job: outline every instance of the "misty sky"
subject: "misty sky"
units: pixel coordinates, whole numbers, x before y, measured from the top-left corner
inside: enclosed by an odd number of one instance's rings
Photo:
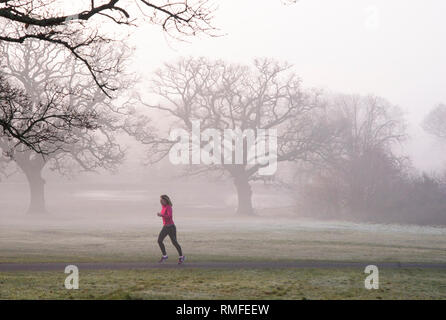
[[[255,57],[271,57],[291,62],[304,82],[304,86],[317,86],[336,92],[366,94],[371,93],[382,96],[403,108],[411,125],[408,132],[415,138],[408,145],[410,154],[414,159],[414,164],[424,169],[440,168],[446,161],[441,143],[422,132],[418,125],[427,112],[436,104],[446,101],[445,79],[446,71],[446,45],[444,41],[446,37],[446,2],[441,0],[378,0],[374,1],[358,0],[298,0],[294,5],[287,5],[280,0],[226,0],[217,1],[219,8],[215,15],[215,25],[220,28],[223,36],[215,38],[203,36],[180,42],[167,38],[157,27],[140,27],[134,30],[130,41],[137,49],[134,64],[136,69],[147,76],[164,61],[185,55],[199,55],[239,62],[248,62]],[[426,157],[426,151],[439,150],[434,156]]]

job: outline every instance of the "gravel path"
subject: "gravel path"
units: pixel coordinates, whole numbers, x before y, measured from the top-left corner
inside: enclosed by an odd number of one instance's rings
[[[182,265],[178,265],[173,261],[162,264],[150,262],[124,262],[72,263],[0,263],[0,272],[29,271],[63,271],[67,265],[75,265],[81,270],[120,270],[143,269],[187,268],[219,269],[272,269],[295,268],[308,268],[312,269],[325,268],[332,268],[336,269],[343,268],[358,268],[363,269],[368,265],[376,265],[380,268],[394,269],[401,268],[436,269],[446,269],[446,263],[410,263],[388,262],[381,263],[353,262],[335,262],[313,261],[275,262],[267,261],[269,262],[186,262]]]

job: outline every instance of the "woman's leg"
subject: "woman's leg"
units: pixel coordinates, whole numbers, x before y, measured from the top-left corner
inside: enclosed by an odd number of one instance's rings
[[[178,252],[179,256],[183,256],[181,247],[177,241],[176,232],[176,226],[174,225],[169,227],[168,226],[169,232],[170,233],[168,233],[173,245],[174,245]]]
[[[158,241],[158,243],[162,252],[163,256],[165,256],[167,255],[165,247],[163,243],[163,241],[167,235],[168,233],[167,228],[165,227],[163,227],[159,234]]]

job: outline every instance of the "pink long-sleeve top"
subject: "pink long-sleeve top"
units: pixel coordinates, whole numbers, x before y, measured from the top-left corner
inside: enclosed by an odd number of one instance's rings
[[[174,224],[172,211],[172,207],[168,205],[164,206],[162,206],[162,209],[160,213],[162,217],[163,221],[163,225],[165,226]]]

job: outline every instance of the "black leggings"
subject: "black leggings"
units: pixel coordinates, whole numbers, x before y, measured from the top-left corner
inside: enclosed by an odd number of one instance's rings
[[[162,252],[163,255],[167,255],[165,247],[163,243],[163,241],[168,234],[173,244],[174,245],[178,252],[181,257],[182,255],[182,251],[181,247],[177,241],[176,234],[176,226],[174,225],[170,225],[168,226],[164,226],[160,232],[159,235],[158,239],[158,243]]]

